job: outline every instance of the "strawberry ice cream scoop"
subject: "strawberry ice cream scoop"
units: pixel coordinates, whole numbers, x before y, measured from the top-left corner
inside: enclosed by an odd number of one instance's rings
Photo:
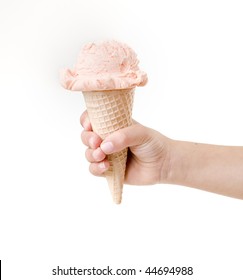
[[[144,86],[147,82],[147,74],[138,68],[139,61],[135,52],[128,46],[126,44],[115,41],[106,41],[98,44],[92,43],[86,44],[79,53],[78,60],[74,68],[75,69],[64,69],[61,73],[61,82],[64,88],[75,91],[99,91],[103,90],[126,89],[133,88],[137,86]]]

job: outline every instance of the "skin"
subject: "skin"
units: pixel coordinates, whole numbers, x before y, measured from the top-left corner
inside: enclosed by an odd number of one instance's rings
[[[134,121],[132,126],[119,130],[108,136],[103,140],[95,133],[94,133],[86,111],[80,116],[80,122],[84,129],[81,135],[82,143],[88,147],[86,151],[86,158],[90,164],[90,172],[96,176],[102,176],[109,166],[106,156],[123,149],[129,146],[129,151],[125,177],[125,183],[132,185],[142,185],[163,184],[161,183],[182,185],[236,198],[243,199],[243,147],[213,145],[173,140],[150,128],[148,128]]]

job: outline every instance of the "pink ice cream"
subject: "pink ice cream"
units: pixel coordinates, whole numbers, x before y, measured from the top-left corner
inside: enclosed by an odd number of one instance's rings
[[[126,44],[115,41],[106,41],[98,44],[90,43],[85,45],[82,49],[79,54],[77,63],[74,69],[64,69],[61,73],[61,83],[64,88],[75,91],[96,91],[120,89],[126,89],[133,88],[137,86],[144,86],[147,82],[147,74],[138,68],[139,61],[135,52],[128,46]]]

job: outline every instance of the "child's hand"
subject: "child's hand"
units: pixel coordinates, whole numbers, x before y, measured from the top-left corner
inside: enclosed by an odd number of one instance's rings
[[[86,158],[90,163],[90,171],[93,175],[100,176],[108,169],[109,163],[106,158],[106,155],[123,150],[124,148],[129,147],[128,157],[125,178],[125,183],[135,185],[147,185],[166,182],[169,172],[169,150],[170,140],[156,131],[143,126],[135,121],[132,126],[119,130],[108,136],[103,140],[95,133],[92,130],[86,110],[80,118],[80,122],[84,129],[81,136],[82,142],[88,147],[86,151]]]
[[[86,157],[90,164],[90,172],[97,176],[101,175],[109,168],[109,163],[106,158],[106,155],[119,152],[128,146],[129,150],[125,178],[125,183],[133,185],[147,185],[159,183],[167,183],[188,186],[224,195],[243,199],[243,147],[225,146],[202,144],[190,142],[172,140],[164,136],[158,132],[149,128],[145,127],[134,121],[133,125],[119,130],[108,136],[103,140],[93,131],[86,112],[84,112],[80,119],[81,124],[84,128],[82,135],[82,141],[88,148],[86,152]]]

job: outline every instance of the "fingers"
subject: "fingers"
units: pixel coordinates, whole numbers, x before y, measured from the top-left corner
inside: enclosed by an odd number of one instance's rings
[[[97,176],[101,176],[109,167],[109,163],[107,159],[106,160],[106,156],[100,148],[99,148],[95,150],[89,149],[86,150],[86,155],[85,153],[86,158],[90,163],[89,170],[93,175]]]
[[[107,160],[103,160],[105,161],[102,161],[98,163],[91,163],[89,167],[89,171],[92,172],[90,173],[96,176],[102,176],[105,171],[109,168],[109,162]]]
[[[85,154],[87,161],[91,163],[89,169],[92,174],[96,176],[101,176],[109,167],[109,163],[106,158],[106,154],[102,151],[100,147],[99,147],[102,140],[98,135],[91,131],[86,131],[84,130],[81,135],[82,141],[88,148]]]
[[[88,162],[89,161],[91,163],[97,162],[101,162],[102,161],[106,158],[106,154],[104,154],[104,152],[99,148],[95,149],[95,150],[88,148],[86,151],[85,155]]]
[[[90,163],[90,171],[93,175],[100,176],[109,168],[109,163],[106,157],[106,155],[121,151],[122,150],[127,147],[131,147],[143,144],[147,142],[150,138],[149,133],[149,129],[145,127],[134,121],[132,126],[119,130],[106,137],[104,141],[95,133],[92,131],[92,127],[86,110],[80,117],[80,122],[84,129],[81,135],[82,142],[88,147],[85,154],[86,158]]]
[[[90,162],[89,170],[93,175],[98,176],[102,176],[105,171],[109,168],[109,163],[107,159],[106,160],[106,155],[99,147],[102,141],[102,140],[97,134],[92,131],[92,127],[88,116],[87,111],[84,111],[80,118],[80,123],[84,129],[81,134],[81,139],[84,145],[88,147],[85,154],[87,161]]]
[[[84,111],[80,117],[80,123],[85,130],[90,131],[92,130],[92,127],[90,122],[89,119],[87,111],[88,110]]]
[[[102,141],[102,139],[95,133],[91,131],[87,131],[86,130],[82,131],[81,135],[81,139],[84,145],[85,145],[93,149],[97,149],[100,145]]]
[[[101,176],[109,167],[109,163],[106,157],[106,155],[98,146],[98,148],[94,150],[90,148],[87,149],[85,154],[87,161],[91,162],[90,163],[90,165],[89,169],[92,174],[96,176]]]
[[[102,142],[100,146],[102,150],[105,154],[111,154],[115,152],[118,152],[122,150],[127,147],[130,147],[140,145],[146,143],[150,138],[150,136],[149,129],[145,127],[138,123],[135,123],[134,125],[127,127],[117,131],[106,137],[106,139]]]

